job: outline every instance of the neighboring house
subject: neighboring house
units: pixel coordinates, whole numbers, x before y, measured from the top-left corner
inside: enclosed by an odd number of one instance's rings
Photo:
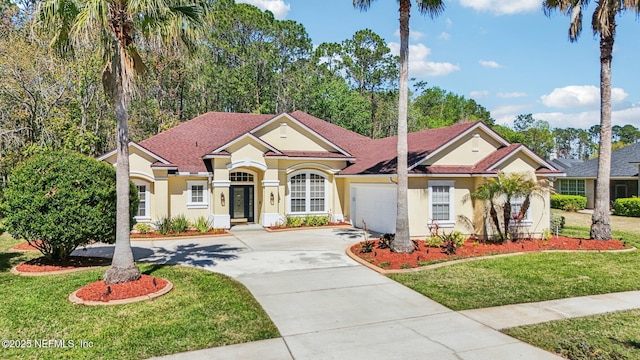
[[[395,232],[396,203],[396,138],[370,139],[297,110],[291,114],[269,115],[229,113],[208,113],[138,143],[130,143],[131,180],[138,186],[140,202],[137,222],[153,222],[161,217],[183,214],[192,219],[202,216],[209,217],[217,228],[228,228],[234,223],[251,222],[272,226],[281,223],[286,216],[329,215],[333,221],[349,221],[357,227],[365,220],[369,229],[384,232]],[[496,176],[499,171],[526,173],[538,180],[563,174],[522,144],[511,144],[481,122],[469,122],[409,134],[409,190],[410,231],[412,236],[428,236],[430,226],[436,223],[442,229],[481,236],[488,232],[484,227],[484,204],[472,201],[469,196],[487,177]],[[549,226],[549,199],[547,194],[540,198],[533,198],[531,207],[523,224],[529,233],[540,233]],[[114,165],[116,156],[114,151],[99,158]],[[514,208],[522,199],[514,199]]]
[[[635,143],[613,151],[611,155],[610,192],[610,199],[612,202],[619,198],[625,198],[634,196],[638,196],[640,153],[640,143]],[[571,165],[562,170],[566,173],[565,177],[554,182],[554,187],[557,193],[575,195],[581,195],[587,197],[587,208],[593,208],[595,197],[595,186],[597,175],[598,159],[597,158]]]

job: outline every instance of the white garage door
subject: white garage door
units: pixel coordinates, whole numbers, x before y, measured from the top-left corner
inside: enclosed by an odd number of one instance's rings
[[[368,229],[382,233],[395,233],[397,209],[397,190],[396,185],[392,184],[351,184],[351,218],[354,226],[361,228],[363,218],[366,223]]]

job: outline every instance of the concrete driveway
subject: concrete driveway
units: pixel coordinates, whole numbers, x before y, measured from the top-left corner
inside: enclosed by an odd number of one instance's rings
[[[271,318],[280,331],[282,338],[195,351],[167,356],[161,359],[475,359],[499,360],[526,359],[561,359],[555,355],[519,341],[441,305],[389,279],[358,264],[345,255],[346,247],[362,239],[362,232],[351,229],[324,229],[269,233],[261,229],[243,230],[235,228],[232,236],[192,240],[137,241],[132,243],[137,260],[194,266],[229,275],[240,281],[249,289]],[[90,249],[108,256],[110,247]]]

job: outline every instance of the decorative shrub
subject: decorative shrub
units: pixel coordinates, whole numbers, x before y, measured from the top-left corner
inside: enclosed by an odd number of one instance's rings
[[[441,237],[436,235],[437,236],[433,236],[426,238],[425,243],[426,246],[436,248],[441,246],[443,241]]]
[[[171,221],[171,231],[175,233],[181,233],[187,231],[190,227],[190,223],[186,216],[182,214],[175,216]]]
[[[561,209],[567,211],[576,211],[585,209],[587,202],[586,197],[577,195],[552,194],[550,197],[551,208],[557,209]]]
[[[556,228],[559,230],[563,229],[565,225],[565,217],[557,214],[553,214],[552,213],[550,223],[551,221],[551,230],[555,232]]]
[[[115,169],[107,164],[77,153],[66,151],[56,151],[34,155],[16,167],[10,176],[3,194],[3,212],[7,229],[16,239],[24,239],[40,250],[46,258],[56,261],[64,260],[79,246],[86,245],[93,240],[108,243],[115,243],[116,211],[116,179]],[[134,224],[133,217],[137,209],[137,192],[133,183],[130,193],[131,224]]]
[[[620,198],[615,200],[613,207],[613,214],[621,216],[634,217],[640,217],[640,198],[632,197],[634,198]]]
[[[328,215],[324,215],[316,216],[307,215],[304,220],[305,224],[305,225],[314,227],[321,226],[325,226],[329,224],[329,217]]]
[[[201,216],[197,218],[193,224],[193,226],[198,232],[203,233],[207,233],[212,227],[212,221],[206,217],[202,216]]]
[[[151,232],[152,230],[152,226],[147,223],[136,223],[134,226],[134,230],[141,234],[146,234]]]
[[[377,249],[390,249],[392,248],[392,244],[395,239],[395,234],[386,233],[380,238]]]
[[[169,234],[172,230],[172,219],[170,216],[166,215],[161,217],[157,220],[154,223],[156,230],[159,233],[165,235]]]
[[[287,226],[292,227],[298,227],[302,226],[303,222],[303,218],[296,216],[287,216],[286,221]]]

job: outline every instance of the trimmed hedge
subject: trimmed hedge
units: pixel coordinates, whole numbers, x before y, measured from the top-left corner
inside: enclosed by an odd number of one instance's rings
[[[587,202],[587,198],[583,196],[575,195],[554,194],[550,196],[550,200],[551,208],[557,209],[561,209],[567,211],[576,211],[585,209]]]
[[[615,215],[633,217],[640,217],[640,198],[632,197],[634,198],[619,198],[615,200],[613,207],[613,214]]]

